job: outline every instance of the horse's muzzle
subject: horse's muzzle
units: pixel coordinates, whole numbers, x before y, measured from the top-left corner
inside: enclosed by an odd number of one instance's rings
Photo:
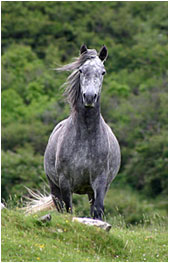
[[[86,92],[87,93],[83,93],[83,100],[85,107],[94,107],[95,105],[95,103],[97,99],[97,94],[96,93],[92,93]]]

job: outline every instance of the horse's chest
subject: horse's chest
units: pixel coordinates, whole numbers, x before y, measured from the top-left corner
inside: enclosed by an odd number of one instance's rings
[[[58,163],[59,167],[63,168],[66,174],[70,174],[73,176],[82,176],[86,177],[91,174],[93,175],[98,173],[100,171],[97,171],[103,169],[106,165],[108,154],[108,143],[106,139],[102,140],[99,134],[93,138],[85,138],[81,140],[76,136],[67,138],[63,143],[59,154]]]

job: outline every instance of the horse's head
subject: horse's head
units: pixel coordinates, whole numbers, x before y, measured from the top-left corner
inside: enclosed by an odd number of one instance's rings
[[[102,83],[103,81],[103,77],[106,72],[104,66],[104,62],[107,56],[107,47],[103,46],[100,51],[98,55],[91,56],[79,69],[80,75],[80,88],[84,105],[86,106],[84,107],[95,107],[96,103],[97,102],[101,92]],[[81,55],[84,56],[86,55],[88,51],[87,46],[83,45],[80,50]]]

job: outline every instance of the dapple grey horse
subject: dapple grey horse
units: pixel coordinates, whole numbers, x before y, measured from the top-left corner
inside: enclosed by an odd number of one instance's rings
[[[87,194],[91,205],[91,216],[95,219],[102,219],[104,212],[104,198],[110,184],[117,174],[120,166],[120,148],[117,140],[111,129],[105,122],[100,112],[100,99],[103,77],[105,73],[104,62],[107,57],[107,49],[104,45],[98,54],[95,50],[87,49],[86,45],[82,45],[80,52],[80,56],[73,62],[56,70],[65,71],[72,71],[67,80],[65,93],[71,106],[71,113],[69,117],[58,124],[54,129],[49,139],[44,158],[44,163],[45,171],[49,181],[52,197],[57,209],[62,211],[63,201],[66,206],[66,210],[72,212],[72,194]]]

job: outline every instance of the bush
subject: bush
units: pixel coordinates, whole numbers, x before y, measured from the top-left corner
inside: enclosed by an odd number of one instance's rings
[[[17,150],[15,153],[10,151],[6,152],[2,151],[2,166],[1,175],[2,181],[1,179],[2,189],[2,198],[7,200],[9,197],[9,195],[17,195],[17,198],[21,198],[28,191],[24,187],[26,186],[32,189],[38,189],[45,185],[46,178],[44,173],[43,162],[43,156],[34,153],[30,145],[25,145],[25,147]]]
[[[44,125],[42,122],[38,121],[31,121],[33,122],[27,124],[19,123],[12,123],[6,127],[2,128],[2,149],[5,151],[9,150],[14,152],[18,150],[17,149],[22,147],[23,149],[25,148],[25,144],[29,144],[33,149],[35,153],[38,153],[43,155],[46,147],[51,129],[53,128],[52,125]]]

